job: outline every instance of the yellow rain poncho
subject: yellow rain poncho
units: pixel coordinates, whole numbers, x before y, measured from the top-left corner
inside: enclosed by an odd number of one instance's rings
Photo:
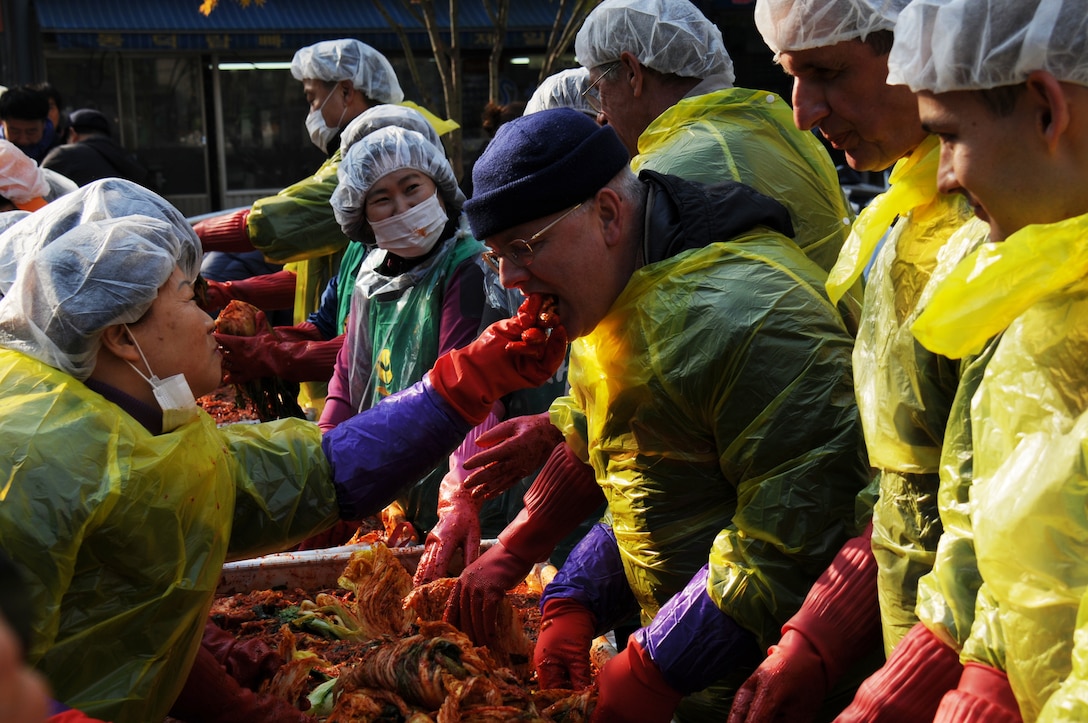
[[[787,206],[795,229],[794,239],[809,258],[826,271],[831,269],[849,232],[854,215],[840,187],[832,160],[813,134],[796,129],[790,108],[778,95],[765,91],[731,88],[684,99],[657,117],[638,138],[638,153],[630,165],[635,172],[647,169],[709,184],[730,180],[744,183]]]
[[[893,167],[890,190],[878,196],[861,212],[827,283],[830,298],[837,301],[859,278],[882,237],[887,236],[868,277],[853,359],[855,387],[870,463],[879,474],[879,495],[874,508],[872,544],[878,564],[878,588],[886,654],[890,652],[917,621],[915,608],[917,580],[932,568],[933,557],[942,529],[937,507],[938,467],[945,426],[958,383],[958,363],[925,350],[915,339],[909,328],[921,310],[919,303],[925,292],[986,237],[989,227],[974,219],[962,196],[940,194],[936,188],[939,142],[933,135]],[[970,222],[972,231],[954,233]]]
[[[230,557],[247,557],[282,549],[330,525],[338,517],[333,487],[316,426],[294,419],[260,425],[233,425],[219,430],[206,413],[168,434],[154,436],[129,415],[69,375],[13,350],[0,350],[0,442],[6,454],[0,498],[0,545],[19,561],[33,598],[34,624],[30,662],[48,677],[54,697],[95,717],[115,723],[161,722],[183,685],[197,651],[223,562]]]
[[[937,353],[990,356],[975,393],[971,395],[967,425],[973,453],[973,481],[953,488],[958,536],[953,540],[964,551],[971,546],[974,554],[939,556],[931,577],[935,580],[927,608],[918,608],[923,621],[941,635],[941,618],[930,621],[932,614],[950,612],[959,625],[970,623],[970,629],[956,628],[954,642],[962,642],[961,660],[980,662],[1006,671],[1026,722],[1035,720],[1047,699],[1072,672],[1079,606],[1088,588],[1088,471],[1085,450],[1088,434],[1088,243],[1088,215],[1053,224],[1024,227],[1002,243],[984,245],[957,267],[937,292],[914,328],[919,339]],[[983,581],[975,596],[969,585],[978,574]],[[946,458],[962,449],[946,445]]]

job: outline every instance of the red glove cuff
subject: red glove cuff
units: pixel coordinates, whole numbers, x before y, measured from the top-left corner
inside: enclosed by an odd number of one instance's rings
[[[536,562],[546,559],[561,540],[598,509],[605,499],[591,467],[580,460],[566,444],[560,444],[554,450],[538,476],[524,496],[525,507],[518,515],[499,535],[499,539],[508,550],[522,558]]]
[[[649,653],[631,636],[625,649],[604,666],[598,676],[599,698],[591,721],[615,723],[668,723],[681,699],[682,695],[666,683]]]
[[[844,670],[880,642],[880,614],[877,591],[877,564],[871,548],[871,523],[864,534],[847,542],[810,590],[800,610],[783,626],[783,632],[792,629],[802,634],[817,651],[823,663],[828,691],[832,688]]]
[[[964,663],[964,669],[956,690],[950,691],[942,700],[935,723],[942,721],[953,723],[985,723],[990,720],[996,723],[1020,723],[1021,717],[1018,704],[1012,690],[1006,673],[990,666],[974,662]]]
[[[296,282],[296,275],[294,271],[283,270],[269,274],[264,274],[222,283],[223,291],[229,298],[247,302],[263,310],[292,309],[294,305]]]
[[[225,252],[245,252],[255,250],[248,237],[247,224],[250,208],[245,208],[234,212],[214,217],[194,224],[194,230],[200,238],[204,252],[218,251]]]

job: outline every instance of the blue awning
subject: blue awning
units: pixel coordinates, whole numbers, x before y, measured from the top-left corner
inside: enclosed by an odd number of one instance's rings
[[[365,0],[270,0],[244,8],[234,0],[221,0],[209,17],[199,13],[199,0],[34,0],[41,32],[54,36],[57,47],[121,50],[291,50],[327,38],[356,37],[382,50],[400,49],[400,40],[373,3]],[[511,3],[506,46],[514,48],[544,48],[560,4],[558,0],[517,0]],[[490,48],[492,25],[481,0],[462,0],[459,7],[459,34],[462,48]],[[424,27],[404,9],[399,0],[386,0],[385,5],[396,23],[403,28],[412,47],[431,48]],[[440,26],[449,28],[447,6],[440,2],[436,9]]]

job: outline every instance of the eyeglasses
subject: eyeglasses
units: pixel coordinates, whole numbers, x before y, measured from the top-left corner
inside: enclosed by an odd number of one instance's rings
[[[493,251],[487,251],[482,254],[483,258],[497,273],[500,269],[499,264],[501,259],[505,259],[517,266],[522,268],[530,266],[534,258],[534,250],[531,244],[536,243],[538,248],[543,241],[537,242],[541,236],[579,208],[583,204],[580,202],[566,211],[539,231],[530,236],[528,240],[520,239],[514,239],[507,246],[506,250],[501,252]]]
[[[602,112],[602,107],[599,94],[597,87],[605,77],[614,71],[621,64],[618,60],[607,65],[595,81],[582,91],[581,97],[585,102],[594,112],[598,114]]]

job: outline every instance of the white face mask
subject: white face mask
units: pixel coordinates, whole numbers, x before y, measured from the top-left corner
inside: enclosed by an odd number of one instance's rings
[[[153,394],[163,413],[162,431],[166,433],[174,430],[198,416],[199,408],[188,384],[184,374],[176,374],[164,380],[158,378],[152,371],[139,345],[129,329],[129,334],[151,376],[146,376],[134,365],[128,362],[130,367],[152,387]]]
[[[416,258],[424,255],[430,251],[438,241],[449,217],[440,205],[437,189],[435,195],[402,213],[382,220],[370,223],[378,247],[404,258]]]
[[[328,144],[336,135],[339,131],[339,125],[347,111],[346,103],[336,128],[329,127],[325,122],[322,112],[324,107],[338,89],[334,88],[329,92],[319,108],[310,112],[305,119],[305,125],[313,144],[323,152],[328,153]]]

